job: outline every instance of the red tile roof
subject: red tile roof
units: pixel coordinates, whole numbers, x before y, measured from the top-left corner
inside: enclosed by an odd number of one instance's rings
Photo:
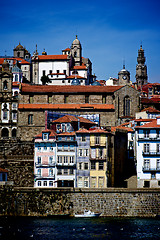
[[[74,66],[73,69],[82,70],[80,69],[84,70],[82,69],[86,69],[88,68],[84,65],[80,66]]]
[[[20,82],[12,82],[12,86],[17,87],[19,87]]]
[[[83,77],[78,75],[71,75],[66,78],[68,79],[87,79]]]
[[[38,55],[38,59],[41,60],[66,60],[68,57],[68,55]]]
[[[72,49],[69,48],[64,49],[66,50],[61,50],[64,51],[70,51]]]
[[[25,109],[30,109],[41,110],[62,109],[69,110],[73,109],[86,110],[103,110],[101,109],[110,110],[114,110],[114,105],[112,104],[19,104],[18,110]]]
[[[145,124],[141,126],[137,126],[135,127],[136,129],[141,128],[160,128],[160,124],[157,124],[157,119],[152,119],[152,121],[150,121],[150,122]]]
[[[0,172],[2,172],[7,173],[8,171],[8,170],[1,168],[0,167]]]
[[[81,117],[77,117],[69,115],[66,115],[53,121],[52,123],[61,123],[66,122],[64,123],[73,122],[78,122],[78,118],[82,124],[83,123],[95,124],[97,124],[85,118]]]
[[[103,135],[103,133],[107,134],[109,132],[103,129],[97,128],[87,130],[87,129],[82,128],[77,131],[75,132],[78,133],[86,133],[90,134],[95,133],[100,133],[98,134],[102,133]]]
[[[44,133],[47,132],[45,133],[49,132],[49,138],[52,138],[56,136],[57,135],[55,131],[48,129],[43,130],[40,134],[39,134],[34,137],[37,138],[42,138],[42,133]]]
[[[3,64],[3,63],[5,59],[9,60],[13,60],[13,64],[16,64],[16,60],[17,61],[22,65],[30,65],[30,63],[25,60],[21,58],[0,58],[0,65]]]
[[[111,131],[114,132],[118,129],[120,130],[124,130],[128,132],[134,132],[134,130],[132,128],[123,126],[119,126],[115,127],[111,127]]]
[[[135,119],[135,122],[148,122],[152,121],[152,119]]]
[[[93,86],[89,85],[85,86],[68,86],[50,85],[36,85],[22,84],[22,88],[21,92],[24,93],[30,93],[28,92],[37,93],[41,93],[45,94],[49,92],[58,93],[93,93],[112,93],[118,90],[124,86]]]
[[[144,111],[151,113],[160,113],[160,111],[154,108],[150,107],[144,109],[140,112],[146,112]]]

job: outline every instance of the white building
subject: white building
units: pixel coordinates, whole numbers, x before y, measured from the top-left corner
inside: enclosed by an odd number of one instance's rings
[[[82,49],[81,44],[77,37],[76,35],[76,39],[73,42],[71,48],[67,48],[63,50],[61,55],[49,55],[44,51],[41,56],[37,53],[37,48],[32,58],[32,82],[36,84],[42,84],[41,80],[42,76],[48,76],[50,80],[51,81],[47,84],[54,85],[71,85],[72,83],[73,78],[79,79],[80,80],[78,84],[81,85],[87,85],[91,82],[93,77],[92,74],[92,65],[91,61],[87,58],[83,58],[82,55]]]
[[[136,141],[136,150],[137,170],[137,187],[139,188],[146,187],[155,188],[160,187],[160,117],[157,117],[157,119],[153,119],[142,125],[138,126],[135,127]]]
[[[57,186],[56,179],[56,133],[50,130],[45,130],[40,134],[35,137],[35,143],[34,162],[34,176],[35,174],[34,183],[34,187],[55,187]]]

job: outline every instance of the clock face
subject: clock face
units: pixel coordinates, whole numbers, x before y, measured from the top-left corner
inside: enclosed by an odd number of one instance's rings
[[[123,78],[125,81],[127,77],[125,76],[123,76]]]

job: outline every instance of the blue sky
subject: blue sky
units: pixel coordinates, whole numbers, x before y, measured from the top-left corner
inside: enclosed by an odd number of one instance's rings
[[[40,55],[45,47],[48,54],[61,54],[61,50],[71,46],[76,34],[82,45],[82,52],[84,57],[88,57],[92,62],[93,71],[99,80],[111,77],[118,77],[118,73],[122,68],[124,58],[125,60],[126,69],[130,71],[132,82],[135,82],[135,72],[137,60],[137,55],[141,42],[145,51],[146,61],[148,72],[149,82],[160,82],[160,17],[160,1],[156,0],[136,0],[132,1],[120,0],[109,0],[82,1],[70,0],[66,1],[62,0],[57,1],[53,0],[46,0],[42,2],[37,0],[20,1],[18,0],[9,0],[7,1],[1,1],[0,10],[1,29],[0,40],[0,55],[5,55],[5,50],[7,55],[13,55],[13,49],[19,42],[28,49],[32,55],[37,43],[38,51]]]

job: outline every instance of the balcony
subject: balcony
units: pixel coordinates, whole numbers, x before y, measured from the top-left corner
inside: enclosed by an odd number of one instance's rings
[[[94,160],[94,161],[98,160],[96,161],[101,160],[106,160],[107,159],[107,155],[99,156],[94,157],[90,155],[90,160]]]
[[[106,141],[94,142],[95,141],[92,142],[91,140],[90,145],[92,147],[100,147],[98,146],[102,147],[106,147]]]
[[[145,156],[160,156],[160,150],[159,152],[155,151],[151,151],[145,152],[143,150],[142,154]]]
[[[51,163],[35,163],[36,168],[50,167],[55,167],[55,162]]]
[[[160,167],[155,168],[147,167],[142,167],[142,171],[145,172],[160,172]]]
[[[149,140],[147,141],[154,140],[160,140],[160,136],[158,135],[156,136],[152,137],[154,136],[138,136],[138,140],[141,141],[146,140],[144,141]]]
[[[74,167],[75,169],[76,165],[75,163],[57,163],[56,166],[59,167]]]
[[[36,181],[37,180],[55,180],[55,175],[42,176],[41,174],[35,174]]]

